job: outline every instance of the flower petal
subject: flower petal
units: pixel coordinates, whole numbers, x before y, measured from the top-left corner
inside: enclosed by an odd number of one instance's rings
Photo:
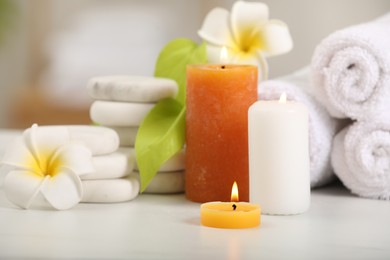
[[[259,69],[259,76],[258,81],[260,82],[268,79],[269,68],[268,65],[267,61],[261,51],[257,52],[258,63]]]
[[[25,209],[29,207],[37,195],[45,179],[39,176],[32,172],[23,170],[17,170],[13,171],[10,171],[5,178],[3,186],[6,195],[9,200],[15,204]]]
[[[47,126],[39,127],[35,124],[30,128],[25,130],[23,134],[27,146],[33,155],[36,157],[40,164],[46,164],[46,160],[51,157],[56,150],[60,147],[70,142],[70,138],[68,129],[63,126]]]
[[[206,46],[206,50],[208,63],[214,64],[218,64],[221,63],[220,59],[220,55],[222,47],[220,46],[213,45],[211,44],[207,44]],[[229,56],[227,59],[227,63],[231,62],[230,61]]]
[[[238,51],[236,51],[229,49],[228,54],[227,63],[237,64],[250,65],[254,65],[258,66],[259,73],[258,82],[268,79],[268,63],[260,51],[251,55],[242,53]],[[208,44],[206,48],[209,63],[219,63],[219,57],[222,47]]]
[[[22,170],[26,170],[33,171],[39,174],[39,167],[37,163],[35,158],[26,145],[24,141],[24,137],[18,137],[8,148],[5,153],[1,161],[1,163],[7,165],[15,167],[18,169]]]
[[[204,40],[209,43],[216,45],[218,45],[231,47],[235,46],[233,40],[229,26],[229,13],[226,9],[220,8],[215,8],[209,12],[204,21],[202,27],[198,32],[199,36]]]
[[[254,55],[247,55],[243,53],[238,50],[229,48],[228,50],[228,54],[226,60],[223,62],[234,64],[244,64],[257,65],[256,59],[256,54]],[[206,46],[206,50],[208,59],[208,63],[212,63],[217,64],[221,63],[220,58],[220,56],[223,46],[219,46],[211,44],[207,44]],[[249,62],[245,62],[246,59]]]
[[[251,56],[239,55],[235,55],[234,57],[233,55],[234,64],[251,65],[255,65],[257,66],[259,62],[257,58],[257,56]]]
[[[81,175],[94,172],[95,171],[92,160],[92,154],[90,150],[85,147],[81,145],[75,144],[69,144],[58,149],[52,158],[49,164],[57,169],[54,170],[61,170],[62,168],[66,168],[78,175]]]
[[[231,26],[234,39],[236,43],[240,46],[244,46],[244,41],[248,41],[247,37],[250,37],[259,31],[262,25],[264,25],[268,19],[269,13],[268,7],[266,4],[258,2],[252,2],[236,1],[232,8],[231,15]]]
[[[55,208],[59,210],[63,210],[71,208],[81,201],[82,193],[82,186],[80,178],[74,173],[68,169],[64,169],[53,177],[52,177],[42,186],[41,191],[42,194],[49,203]]]
[[[270,20],[263,28],[262,33],[262,38],[264,43],[263,50],[265,56],[269,56],[282,54],[290,51],[293,47],[293,42],[288,28],[286,24],[281,21],[277,20]]]

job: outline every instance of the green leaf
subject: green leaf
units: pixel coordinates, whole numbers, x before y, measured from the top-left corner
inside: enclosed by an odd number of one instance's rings
[[[190,39],[180,38],[181,39],[176,39],[170,42],[164,47],[159,56],[156,64],[155,71],[155,76],[158,77],[169,78],[175,80],[179,86],[179,90],[176,99],[178,101],[185,106],[186,88],[186,66],[189,64],[203,64],[207,62],[206,45],[205,43],[198,45]]]
[[[178,94],[175,99],[171,98],[160,101],[149,113],[145,118],[140,127],[136,139],[135,147],[138,166],[140,172],[141,184],[141,191],[142,193],[156,174],[161,166],[165,162],[182,149],[185,142],[185,116],[186,76],[186,68],[188,64],[199,64],[206,63],[207,60],[205,43],[199,46],[191,40],[187,39],[176,39],[167,44],[161,52],[156,63],[155,74],[156,77],[169,78],[176,81],[179,87]]]
[[[142,123],[139,129],[135,145],[137,161],[140,172],[141,184],[141,192],[144,191],[159,169],[161,165],[179,151],[181,150],[185,141],[185,107],[175,100],[170,98],[162,100],[153,108]]]

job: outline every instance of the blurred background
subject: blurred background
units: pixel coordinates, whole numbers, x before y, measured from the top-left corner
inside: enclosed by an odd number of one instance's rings
[[[27,128],[33,123],[44,124],[80,124],[90,123],[88,111],[91,101],[84,90],[88,79],[94,76],[114,74],[142,75],[149,76],[153,75],[154,66],[158,53],[167,42],[178,37],[188,37],[200,43],[200,39],[197,35],[206,14],[214,7],[218,6],[230,9],[235,0],[59,0],[0,0],[0,128]],[[282,20],[288,24],[294,41],[294,51],[282,56],[269,58],[270,78],[282,76],[309,64],[315,46],[325,37],[336,30],[351,25],[371,20],[390,11],[390,0],[330,0],[326,1],[300,0],[289,1],[283,0],[263,0],[270,6],[270,17]]]

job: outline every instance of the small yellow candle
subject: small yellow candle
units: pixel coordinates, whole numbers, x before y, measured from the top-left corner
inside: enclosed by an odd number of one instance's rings
[[[238,187],[235,181],[232,188],[231,202],[213,202],[205,203],[201,205],[201,224],[205,226],[219,228],[233,229],[248,228],[256,227],[260,225],[260,219],[261,211],[259,205],[242,202],[238,202]]]

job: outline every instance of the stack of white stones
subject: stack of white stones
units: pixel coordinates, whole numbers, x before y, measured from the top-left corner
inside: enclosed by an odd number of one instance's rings
[[[127,170],[131,176],[139,176],[134,147],[137,133],[140,125],[145,117],[155,105],[159,101],[166,98],[175,97],[178,91],[178,87],[175,81],[169,79],[135,76],[107,76],[91,78],[87,86],[87,90],[90,96],[95,100],[91,107],[90,112],[91,119],[96,123],[111,128],[117,132],[120,142],[120,146],[118,152],[126,155],[129,161]],[[148,186],[144,192],[147,193],[178,193],[184,191],[184,181],[185,155],[183,150],[174,156],[163,165],[161,167],[158,173]]]
[[[127,160],[127,156],[117,151],[119,146],[119,139],[117,134],[111,129],[103,127],[93,126],[73,126],[44,126],[39,128],[44,130],[45,135],[40,140],[38,135],[36,142],[41,143],[49,142],[48,135],[56,135],[61,128],[68,130],[70,142],[83,145],[92,153],[92,161],[95,171],[85,175],[80,176],[82,181],[83,191],[81,202],[94,203],[112,203],[128,201],[136,198],[139,192],[140,186],[139,180],[133,176],[129,175],[129,168],[133,167],[130,161]],[[128,176],[128,178],[122,178]]]

